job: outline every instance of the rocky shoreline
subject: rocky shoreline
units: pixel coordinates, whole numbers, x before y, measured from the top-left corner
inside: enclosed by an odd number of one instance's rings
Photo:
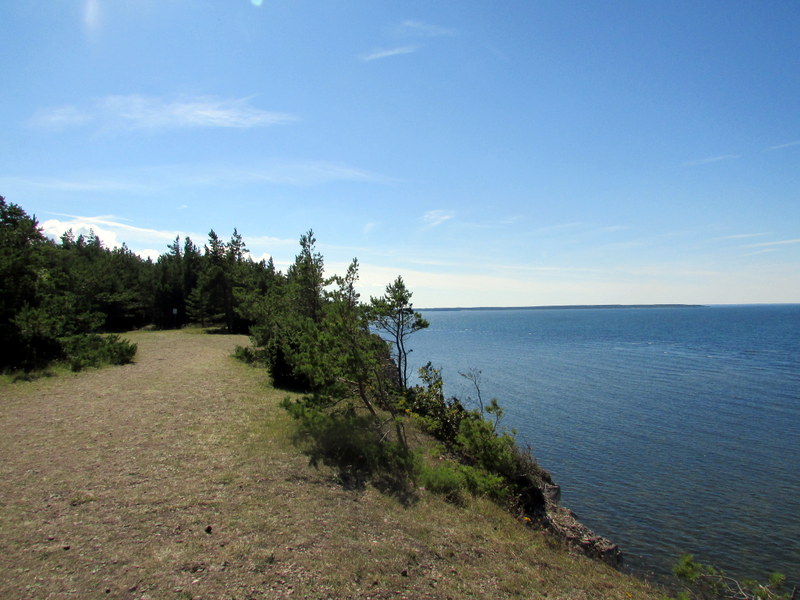
[[[578,520],[574,512],[559,504],[560,496],[560,486],[551,486],[545,492],[545,517],[544,524],[546,528],[564,540],[569,546],[579,550],[589,557],[599,560],[615,568],[621,568],[623,561],[623,553],[617,544],[602,536],[598,535]]]
[[[530,494],[524,500],[526,511],[530,513],[531,520],[552,533],[573,549],[580,552],[589,557],[603,562],[616,569],[621,568],[623,561],[623,553],[617,544],[602,536],[598,535],[585,525],[579,521],[575,513],[560,504],[561,492],[560,487],[549,480],[536,487],[536,493]]]

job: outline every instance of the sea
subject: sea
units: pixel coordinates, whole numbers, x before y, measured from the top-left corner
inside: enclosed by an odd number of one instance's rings
[[[682,554],[689,553],[735,577],[765,579],[773,570],[785,574],[789,583],[800,584],[800,304],[750,305],[516,309],[421,310],[431,325],[408,338],[412,368],[430,362],[443,372],[446,394],[477,408],[475,387],[462,373],[479,370],[482,399],[496,398],[505,411],[501,425],[516,432],[518,442],[530,450],[562,488],[562,504],[574,511],[584,524],[621,546],[626,568],[641,575],[663,580]]]

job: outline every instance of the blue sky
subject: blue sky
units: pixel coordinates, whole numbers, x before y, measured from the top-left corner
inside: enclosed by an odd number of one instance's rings
[[[310,2],[303,0],[65,0],[47,3],[5,2],[0,9],[4,29],[0,57],[5,93],[0,96],[0,194],[34,214],[50,235],[93,228],[109,246],[124,242],[136,252],[158,256],[177,234],[203,244],[211,227],[225,239],[238,227],[254,257],[271,256],[283,270],[296,254],[300,235],[313,227],[329,273],[342,272],[353,256],[360,260],[362,292],[368,298],[402,273],[418,307],[687,302],[691,303],[800,302],[800,4],[794,1],[479,2],[471,0],[432,2]]]

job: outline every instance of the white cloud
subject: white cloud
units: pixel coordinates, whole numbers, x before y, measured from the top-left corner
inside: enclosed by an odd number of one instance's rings
[[[39,111],[27,122],[31,125],[36,128],[48,130],[62,130],[66,128],[83,125],[93,120],[92,116],[85,112],[73,106],[68,105]]]
[[[293,246],[298,246],[298,239],[288,239],[262,235],[260,236],[254,236],[245,238],[246,245],[249,246],[273,247],[278,246],[282,247]]]
[[[398,31],[401,35],[419,37],[434,37],[451,36],[455,34],[455,30],[414,20],[404,20],[398,28]]]
[[[246,253],[246,257],[247,256],[257,263],[261,261],[267,262],[273,257],[269,252],[264,252],[258,255],[254,255],[251,253]]]
[[[183,97],[172,100],[135,94],[107,96],[96,101],[91,107],[84,109],[72,106],[64,106],[39,111],[29,122],[36,127],[52,129],[61,129],[93,123],[105,130],[121,129],[154,131],[172,129],[207,128],[237,128],[242,129],[263,127],[286,123],[297,120],[296,116],[287,113],[268,111],[251,106],[249,98],[220,98],[211,96]]]
[[[146,184],[133,179],[119,178],[95,177],[90,176],[85,178],[65,179],[42,178],[42,179],[14,177],[0,177],[0,185],[11,187],[36,188],[69,192],[146,192],[154,189],[150,182]]]
[[[686,167],[696,166],[708,164],[741,158],[741,155],[737,154],[729,154],[725,155],[721,155],[692,161],[688,161],[681,164],[681,166]]]
[[[71,229],[76,237],[81,234],[85,236],[92,230],[106,247],[112,248],[119,247],[124,243],[141,255],[151,256],[145,253],[155,252],[157,256],[166,252],[166,246],[178,236],[185,238],[188,234],[184,232],[172,230],[159,230],[137,227],[121,222],[114,217],[109,215],[89,217],[83,216],[61,215],[67,219],[50,219],[41,223],[43,233],[53,239],[58,240],[62,234]],[[153,245],[162,245],[164,250],[160,251],[150,250],[146,248]],[[192,239],[203,239],[202,236],[191,234]]]
[[[222,99],[211,97],[190,98],[169,102],[160,99],[137,95],[110,96],[101,100],[98,105],[108,116],[120,120],[131,128],[138,129],[193,128],[195,127],[228,128],[248,128],[269,126],[296,120],[294,116],[283,113],[262,110],[249,106],[247,99]]]
[[[216,173],[212,170],[209,176],[235,181],[259,182],[259,181],[279,184],[302,185],[315,185],[335,181],[376,182],[386,182],[386,178],[376,174],[344,164],[325,161],[304,161],[306,162],[285,163],[281,162],[269,163],[249,168],[238,167],[230,169],[223,169]]]
[[[86,0],[84,4],[83,13],[83,19],[84,25],[88,31],[95,31],[100,27],[101,21],[101,15],[100,0]]]
[[[358,56],[364,62],[368,62],[399,55],[408,54],[416,52],[420,47],[413,45],[411,46],[405,46],[388,49],[377,49],[365,54]]]
[[[776,252],[778,250],[775,248],[766,248],[757,251],[744,254],[745,257],[754,256],[755,256],[768,253]]]
[[[67,178],[0,177],[0,189],[14,190],[21,195],[25,189],[44,189],[69,193],[80,192],[91,192],[95,193],[118,192],[146,194],[183,187],[206,186],[232,186],[244,184],[267,184],[297,186],[316,186],[335,182],[376,183],[382,184],[392,182],[387,177],[345,164],[327,161],[283,162],[266,161],[252,166],[186,165],[171,165],[119,171],[109,174],[80,174]],[[184,203],[179,209],[188,208]]]
[[[454,30],[420,21],[408,19],[399,24],[395,31],[395,35],[404,38],[417,38],[418,40],[422,38],[431,38],[447,36],[451,36],[455,34]],[[405,45],[387,48],[378,48],[358,56],[361,61],[368,62],[406,54],[410,54],[418,51],[421,47],[415,43]]]
[[[716,240],[727,240],[742,239],[746,239],[756,237],[762,237],[769,234],[767,233],[747,233],[745,234],[737,234],[714,238]]]
[[[748,248],[769,247],[783,245],[789,245],[800,244],[800,239],[788,239],[790,240],[785,240],[770,242],[764,242],[755,244],[751,244],[744,247]]]
[[[794,141],[790,142],[769,147],[767,150],[770,151],[776,150],[783,149],[800,145],[800,140],[796,140],[798,141]]]
[[[106,248],[117,248],[123,244],[140,256],[155,260],[167,251],[167,247],[179,236],[182,244],[188,236],[201,251],[207,238],[203,233],[173,230],[160,230],[134,226],[113,215],[83,216],[71,215],[57,215],[62,218],[49,219],[39,224],[44,234],[57,242],[65,232],[71,229],[75,237],[81,235],[87,236],[92,230]],[[240,231],[254,261],[267,260],[278,251],[294,257],[294,249],[298,244],[297,239],[288,239],[265,235],[249,236]],[[285,264],[276,259],[276,265]]]
[[[144,259],[148,259],[148,258],[154,262],[156,262],[158,258],[166,252],[166,249],[160,250],[149,248],[138,250],[131,250],[137,255]],[[101,240],[103,239],[101,235]]]
[[[430,228],[435,227],[455,217],[453,211],[448,211],[437,209],[436,210],[432,210],[425,213],[422,218],[426,228]]]

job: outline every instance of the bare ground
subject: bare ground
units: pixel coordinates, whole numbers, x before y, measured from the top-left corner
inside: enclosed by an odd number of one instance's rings
[[[277,403],[286,394],[268,387],[264,373],[238,363],[229,357],[235,345],[248,343],[243,337],[172,332],[131,333],[128,337],[140,345],[135,364],[0,387],[0,599],[120,598],[131,599],[382,598],[646,598],[659,596],[649,586],[584,558],[569,555],[546,535],[527,529],[489,503],[477,500],[462,509],[425,493],[409,508],[371,489],[345,490],[326,469],[314,469],[291,442],[292,425]]]

